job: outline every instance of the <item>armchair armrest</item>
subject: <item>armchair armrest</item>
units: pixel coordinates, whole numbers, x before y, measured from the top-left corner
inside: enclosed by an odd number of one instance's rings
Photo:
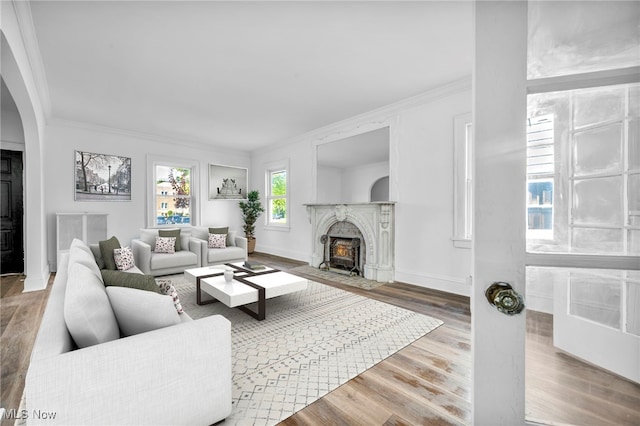
[[[32,416],[28,417],[28,424],[91,424],[98,425],[121,424],[156,425],[191,424],[213,424],[227,417],[231,411],[231,341],[230,322],[222,316],[216,315],[77,350],[40,360],[30,365],[26,380],[26,403],[29,414],[35,410],[51,413],[45,421]]]
[[[248,241],[246,237],[244,237],[236,236],[235,241],[236,246],[241,248],[244,250],[245,254],[245,260],[249,259],[248,258]]]
[[[136,266],[145,274],[150,275],[151,273],[151,246],[139,239],[132,239],[131,246]]]
[[[197,255],[198,259],[198,267],[203,266],[202,261],[204,259],[207,257],[203,257],[203,245],[206,251],[206,242],[198,238],[194,237],[190,237],[189,242],[189,250]]]

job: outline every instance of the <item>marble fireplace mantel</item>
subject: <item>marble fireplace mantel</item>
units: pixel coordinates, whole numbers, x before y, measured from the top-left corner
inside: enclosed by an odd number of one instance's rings
[[[343,203],[321,204],[305,204],[312,230],[312,252],[310,262],[311,266],[317,267],[324,261],[324,245],[321,241],[321,237],[326,234],[331,226],[338,222],[347,221],[355,225],[361,232],[365,241],[366,254],[364,268],[364,277],[379,282],[392,282],[394,278],[394,202],[372,202],[370,203]]]

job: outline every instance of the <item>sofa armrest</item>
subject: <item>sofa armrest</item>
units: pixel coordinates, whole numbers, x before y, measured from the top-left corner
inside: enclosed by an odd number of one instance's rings
[[[150,275],[151,273],[151,246],[139,239],[132,239],[131,246],[134,258],[135,264],[142,272],[143,274]]]
[[[189,242],[189,250],[197,255],[198,261],[198,267],[203,266],[203,253],[203,244],[206,251],[206,242],[198,238],[194,237],[190,237]]]
[[[200,266],[205,266],[208,264],[207,260],[208,252],[207,254],[208,248],[208,242],[193,236],[190,240],[190,250],[197,254],[200,260]]]
[[[69,352],[31,363],[26,378],[26,405],[29,413],[36,411],[51,413],[45,421],[30,415],[27,424],[91,424],[96,425],[123,424],[178,425],[214,424],[231,414],[231,341],[230,322],[222,316],[216,315]]]
[[[246,237],[244,237],[236,236],[235,241],[235,245],[243,249],[245,254],[245,260],[249,259],[248,258],[248,241]]]

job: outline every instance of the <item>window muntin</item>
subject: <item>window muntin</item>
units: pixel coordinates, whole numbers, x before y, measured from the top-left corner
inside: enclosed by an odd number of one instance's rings
[[[191,180],[192,172],[191,168],[179,167],[163,164],[164,165],[155,164],[155,170],[154,182],[155,188],[155,203],[154,226],[181,224],[190,224],[192,215],[191,209],[193,204],[191,197]]]
[[[283,226],[288,225],[288,175],[286,167],[268,170],[267,177],[267,225]]]

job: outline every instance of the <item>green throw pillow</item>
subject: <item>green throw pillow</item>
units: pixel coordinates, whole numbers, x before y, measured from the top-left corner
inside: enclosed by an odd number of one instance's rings
[[[176,238],[175,243],[175,250],[176,252],[182,250],[181,246],[180,235],[181,230],[179,229],[175,229],[177,230],[159,230],[159,236],[162,237],[174,237]]]
[[[231,243],[228,231],[228,227],[221,227],[213,228],[209,227],[209,233],[214,234],[226,234],[226,245],[227,247],[231,245]]]
[[[163,294],[160,288],[157,284],[153,276],[149,275],[144,275],[136,273],[132,273],[116,270],[102,270],[101,273],[105,287],[112,286],[124,287],[155,292],[161,294]]]
[[[122,248],[118,240],[114,235],[109,239],[104,241],[100,241],[99,244],[100,250],[104,264],[105,269],[113,270],[117,270],[117,268],[114,257],[113,249]]]

